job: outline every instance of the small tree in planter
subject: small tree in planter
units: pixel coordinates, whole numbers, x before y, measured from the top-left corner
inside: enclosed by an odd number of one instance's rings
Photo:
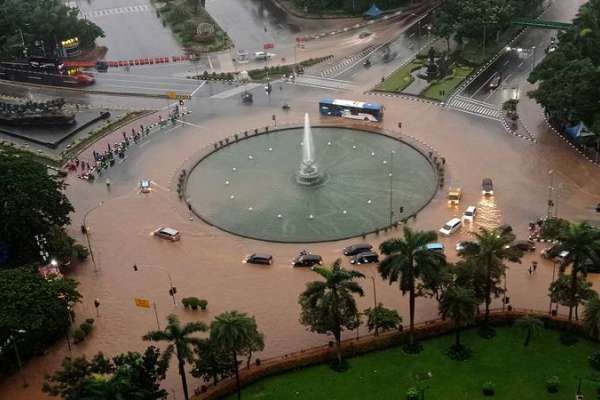
[[[205,311],[207,307],[208,303],[207,300],[203,299],[201,299],[198,301],[198,305],[202,311]]]
[[[482,387],[482,392],[484,396],[494,396],[495,392],[494,384],[490,381],[488,381],[484,383]]]

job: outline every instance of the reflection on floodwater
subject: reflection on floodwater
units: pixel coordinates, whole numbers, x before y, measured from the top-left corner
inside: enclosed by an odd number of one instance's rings
[[[485,196],[480,199],[478,206],[477,214],[478,213],[477,219],[476,219],[479,226],[489,230],[497,228],[501,223],[501,217],[502,219],[501,211],[497,207],[494,196],[487,197]]]

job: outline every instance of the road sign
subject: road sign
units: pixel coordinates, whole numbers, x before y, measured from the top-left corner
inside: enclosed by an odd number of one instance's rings
[[[140,298],[134,298],[135,305],[138,307],[143,308],[150,308],[150,302],[148,299]]]
[[[274,43],[265,43],[263,46],[263,47],[265,50],[269,49],[273,49],[274,47]]]
[[[169,91],[171,92],[167,92],[166,95],[169,99],[177,99],[177,93],[173,91]]]

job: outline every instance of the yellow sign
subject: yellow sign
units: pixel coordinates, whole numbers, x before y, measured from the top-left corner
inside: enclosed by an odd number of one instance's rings
[[[172,91],[168,92],[167,91],[166,96],[170,99],[177,99],[177,93]]]
[[[150,308],[150,302],[148,299],[138,298],[134,298],[135,304],[137,307],[144,308]]]

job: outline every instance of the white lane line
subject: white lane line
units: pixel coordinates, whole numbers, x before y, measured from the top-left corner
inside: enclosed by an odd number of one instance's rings
[[[503,66],[505,66],[509,64],[510,60],[508,59],[507,58],[506,62],[503,63]]]
[[[186,121],[180,120],[176,120],[182,124],[191,126],[202,129],[205,129],[205,127],[192,123]]]
[[[472,95],[469,97],[473,97],[485,86],[497,75],[497,72],[494,72]]]
[[[311,84],[303,82],[297,82],[296,85],[301,86],[305,86],[310,87],[323,89],[330,90],[347,90],[347,88],[332,87],[322,86],[314,84]]]
[[[166,82],[157,82],[156,80],[152,81],[144,81],[116,79],[112,79],[108,78],[110,79],[102,79],[97,82],[124,82],[128,83],[145,84],[163,84]],[[190,88],[190,86],[195,86],[191,80],[188,84],[178,83],[172,82],[168,82],[169,85],[176,86],[186,87]]]
[[[524,62],[521,62],[518,66],[518,68],[521,68],[523,66]]]
[[[213,70],[214,70],[214,68],[212,62],[211,57],[212,56],[208,55],[208,60],[210,69]]]
[[[190,79],[164,75],[146,75],[131,73],[105,72],[107,73],[96,73],[97,76],[105,76],[110,77],[114,76],[121,77],[131,77],[151,79],[152,81],[161,80],[170,80],[185,81],[189,83]],[[119,67],[112,67],[115,68],[121,68]]]
[[[206,81],[203,81],[190,95],[190,97],[193,97],[199,89],[203,87],[206,83]]]
[[[140,89],[148,91],[157,91],[162,92],[173,91],[177,91],[176,89],[170,88],[145,87],[140,86],[118,85],[112,85],[108,84],[110,85],[101,85],[103,86],[97,89],[102,90],[106,87],[121,88]],[[90,92],[91,94],[95,91],[91,90]]]

